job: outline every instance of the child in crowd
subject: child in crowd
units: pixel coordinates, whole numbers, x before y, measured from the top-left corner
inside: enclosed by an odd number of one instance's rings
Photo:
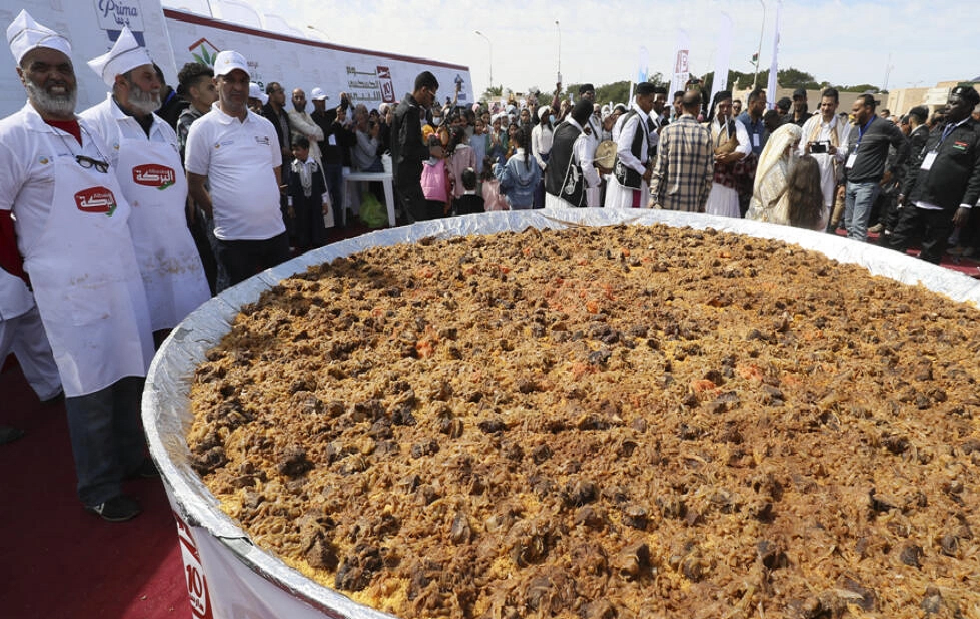
[[[511,209],[529,209],[533,207],[535,189],[541,180],[542,172],[540,167],[535,158],[530,156],[529,150],[529,136],[525,128],[512,124],[512,135],[511,144],[515,147],[515,152],[505,164],[496,163],[494,170],[495,176],[500,181],[499,188],[505,195]]]
[[[482,175],[483,166],[483,161],[487,154],[488,142],[488,135],[486,131],[486,125],[481,118],[476,118],[472,135],[469,139],[469,145],[473,151],[476,164],[474,168],[477,175]]]
[[[326,232],[324,216],[330,214],[331,203],[324,176],[319,163],[309,155],[310,143],[306,136],[298,134],[292,137],[291,151],[294,158],[290,165],[291,172],[288,183],[288,211],[293,220],[295,235],[295,245],[301,253],[313,248],[320,247],[326,243]]]
[[[449,133],[449,142],[446,148],[447,167],[453,182],[453,188],[452,195],[454,199],[463,195],[464,188],[461,177],[464,170],[473,168],[477,165],[474,151],[467,143],[467,138],[465,130],[462,126],[453,126]]]
[[[452,183],[446,163],[444,148],[438,134],[433,133],[427,139],[430,156],[428,160],[424,161],[421,177],[421,184],[426,203],[426,219],[434,219],[441,218],[450,212]]]
[[[494,174],[494,161],[488,156],[483,163],[482,186],[482,194],[485,211],[504,211],[510,208],[505,197],[501,194],[500,185]]]
[[[495,162],[500,159],[501,163],[506,162],[506,156],[508,148],[508,144],[507,131],[503,124],[507,114],[499,113],[494,118],[492,124],[492,128],[489,134],[488,156]]]
[[[461,215],[484,212],[484,201],[482,197],[476,194],[477,178],[475,170],[471,167],[464,169],[461,175],[461,181],[464,192],[454,200],[454,210],[457,215]]]

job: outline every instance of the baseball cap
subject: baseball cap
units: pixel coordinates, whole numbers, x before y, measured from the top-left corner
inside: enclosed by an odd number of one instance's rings
[[[310,96],[312,100],[317,101],[324,101],[330,98],[320,87],[316,87],[311,90]]]
[[[261,88],[258,84],[254,82],[249,82],[249,92],[248,97],[258,99],[264,107],[268,102],[268,95],[263,92]]]
[[[215,59],[213,66],[215,76],[222,76],[227,75],[234,70],[238,69],[249,75],[249,71],[246,59],[241,53],[231,50],[225,50],[218,53]]]
[[[801,97],[805,99],[807,96],[807,90],[801,87],[794,90],[793,94],[793,98]]]

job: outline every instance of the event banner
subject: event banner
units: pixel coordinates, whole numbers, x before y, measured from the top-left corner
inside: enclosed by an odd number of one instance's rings
[[[218,51],[231,49],[242,53],[248,61],[252,80],[264,88],[267,83],[278,82],[287,90],[287,107],[290,90],[298,87],[306,90],[308,100],[311,88],[320,87],[329,95],[328,106],[339,105],[340,92],[347,92],[353,104],[364,103],[369,109],[376,108],[382,103],[393,103],[412,91],[416,75],[425,70],[432,71],[439,83],[438,100],[444,103],[447,96],[452,98],[456,83],[462,84],[457,103],[468,106],[474,102],[468,67],[414,57],[345,47],[244,27],[186,12],[164,9],[177,68],[194,61],[211,64]]]
[[[261,84],[278,81],[288,90],[301,86],[308,93],[318,85],[329,95],[328,105],[338,105],[340,92],[347,92],[353,101],[375,109],[383,102],[394,102],[412,90],[415,76],[423,70],[430,70],[440,83],[438,95],[440,103],[452,98],[456,82],[462,84],[458,102],[465,106],[474,102],[468,67],[414,57],[345,47],[244,27],[192,13],[162,8],[160,0],[52,0],[51,2],[3,3],[0,7],[0,22],[5,30],[24,6],[36,21],[64,35],[72,44],[72,58],[78,83],[77,111],[82,111],[105,100],[108,87],[87,65],[87,61],[109,50],[124,26],[128,26],[138,41],[147,47],[153,60],[163,70],[167,83],[176,88],[178,70],[187,62],[197,61],[211,64],[219,50],[233,49],[244,54],[249,62],[252,80]],[[26,94],[13,66],[13,58],[7,53],[8,70],[0,71],[0,118],[20,110],[26,102]]]
[[[685,87],[690,75],[689,59],[690,45],[690,38],[688,33],[685,29],[678,28],[674,54],[672,61],[671,81],[669,93],[687,89]]]
[[[72,0],[72,2],[57,1],[45,2],[3,2],[0,8],[0,26],[5,30],[24,7],[37,22],[65,36],[72,45],[72,58],[78,84],[77,111],[82,111],[105,100],[108,88],[99,76],[87,66],[86,62],[109,50],[125,25],[130,28],[138,42],[146,46],[152,58],[162,69],[169,80],[177,75],[160,0]],[[5,117],[21,109],[26,101],[26,93],[14,69],[12,56],[7,52],[5,57],[7,69],[0,71],[0,117]]]

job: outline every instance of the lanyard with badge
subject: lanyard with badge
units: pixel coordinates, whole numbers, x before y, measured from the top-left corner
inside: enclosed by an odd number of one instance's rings
[[[848,157],[845,166],[847,169],[851,169],[854,165],[857,156],[857,152],[864,135],[872,123],[876,119],[873,115],[864,126],[859,128],[859,138],[853,150]]]
[[[959,124],[958,122],[956,125],[951,124],[946,126],[943,131],[941,138],[934,148],[929,152],[926,155],[922,162],[920,168],[924,170],[930,170],[938,155],[938,150],[946,139]]]

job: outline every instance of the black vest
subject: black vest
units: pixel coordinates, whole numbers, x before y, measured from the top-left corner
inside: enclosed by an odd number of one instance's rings
[[[643,120],[638,121],[631,146],[631,151],[634,157],[642,161],[641,153],[645,137],[648,145],[648,162],[653,160],[654,156],[653,148],[649,147],[650,141],[649,137],[653,129],[653,119],[648,119],[647,127],[643,127]],[[614,173],[617,180],[624,187],[640,190],[642,182],[642,174],[630,167],[623,164],[617,155],[614,167]],[[626,115],[622,125],[624,130],[631,117],[638,115],[635,109],[631,109]]]
[[[573,150],[576,139],[582,133],[580,129],[568,122],[563,122],[556,128],[545,177],[545,187],[548,193],[559,197],[575,206],[585,206],[585,182],[580,163],[573,161]]]

